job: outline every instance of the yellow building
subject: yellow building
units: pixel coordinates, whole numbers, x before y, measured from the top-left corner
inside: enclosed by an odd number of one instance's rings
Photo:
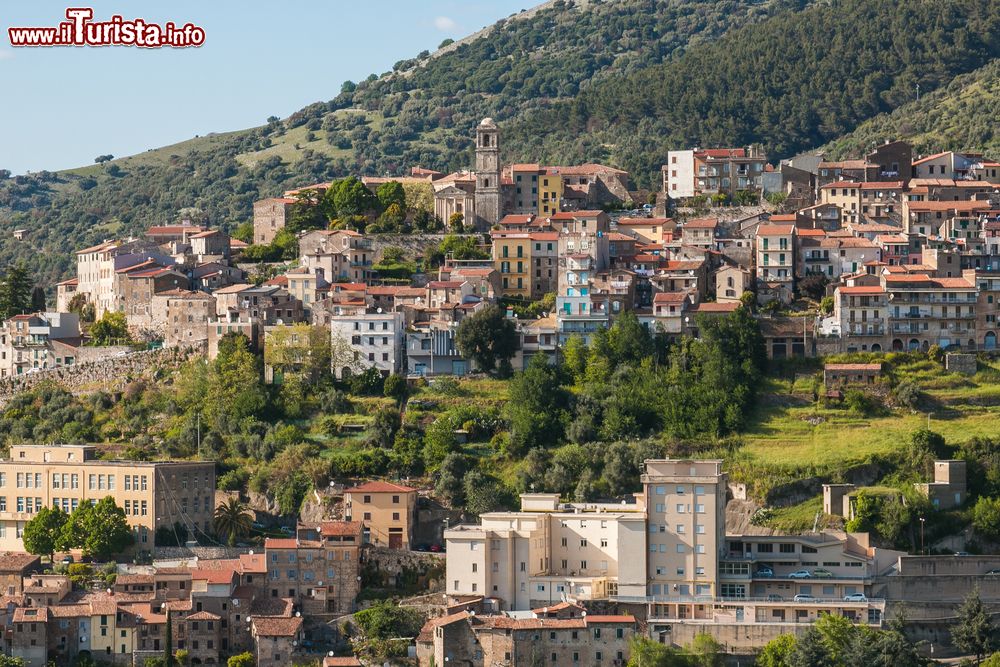
[[[372,481],[345,491],[345,516],[348,521],[359,521],[363,523],[367,543],[396,549],[409,548],[412,544],[414,526],[416,522],[416,512],[417,490],[406,486],[380,481]]]
[[[513,183],[513,212],[519,214],[534,214],[544,217],[559,212],[564,190],[564,182],[562,176],[554,169],[543,167],[537,164],[513,164],[511,168],[511,176]]]
[[[831,204],[839,207],[841,214],[840,224],[859,223],[859,215],[862,183],[847,181],[839,181],[823,185],[820,189],[820,204]]]
[[[140,551],[152,550],[156,528],[181,523],[192,533],[211,531],[214,512],[215,466],[214,462],[153,462],[98,460],[96,447],[92,445],[19,445],[10,447],[10,458],[0,461],[0,550],[23,551],[22,535],[24,526],[42,506],[59,507],[69,513],[85,502],[96,502],[110,495],[123,510],[136,538],[135,548]]]
[[[531,258],[532,239],[529,232],[492,231],[492,251],[494,267],[500,275],[502,292],[503,296],[530,299],[532,295]]]
[[[561,210],[560,205],[563,198],[564,190],[564,182],[562,176],[551,169],[544,169],[542,174],[539,176],[538,195],[538,215],[546,217],[552,214],[557,213]]]

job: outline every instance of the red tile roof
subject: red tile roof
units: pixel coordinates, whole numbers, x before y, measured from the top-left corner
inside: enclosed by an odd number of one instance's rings
[[[357,658],[352,656],[348,657],[332,657],[328,656],[323,659],[322,667],[362,667],[363,664]]]
[[[860,189],[865,190],[900,189],[904,187],[904,181],[871,181],[860,184]]]
[[[281,617],[253,616],[251,622],[254,632],[257,636],[280,637],[293,637],[299,633],[303,622],[300,617],[295,617],[287,618]]]
[[[417,491],[417,489],[412,487],[406,486],[384,481],[370,481],[365,483],[345,490],[344,493],[405,493]]]
[[[785,236],[792,235],[795,229],[794,225],[775,225],[771,224],[767,225],[758,225],[756,233],[757,237],[764,236]]]
[[[912,164],[913,166],[925,163],[935,159],[943,157],[950,153],[947,151],[926,156],[913,161]]]
[[[684,229],[714,229],[718,227],[719,222],[718,218],[705,218],[701,219],[693,219],[684,223]]]
[[[836,289],[839,293],[849,295],[875,295],[884,294],[884,289],[880,286],[840,286]]]
[[[186,617],[185,621],[216,621],[221,619],[221,617],[217,615],[210,612],[204,611],[200,611],[202,612],[197,612]]]
[[[653,300],[654,304],[659,303],[679,303],[683,302],[688,298],[688,294],[685,292],[660,292],[655,295]]]
[[[40,560],[39,556],[21,552],[5,552],[0,554],[0,572],[9,573],[20,572],[25,569],[39,564]]]
[[[362,531],[362,526],[361,522],[349,521],[325,521],[320,524],[320,533],[323,537],[360,535]]]
[[[298,540],[294,538],[265,538],[265,549],[296,549],[298,546]]]
[[[849,181],[839,181],[831,183],[822,186],[821,189],[842,188],[852,188],[857,189],[861,185],[859,182]]]
[[[706,302],[697,304],[693,309],[693,312],[698,313],[724,313],[733,312],[742,306],[742,304],[738,302],[726,302],[722,303],[716,302]]]

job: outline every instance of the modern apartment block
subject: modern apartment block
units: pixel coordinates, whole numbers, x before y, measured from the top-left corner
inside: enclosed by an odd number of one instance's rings
[[[841,615],[861,624],[881,625],[886,602],[876,598],[873,578],[890,570],[900,552],[872,548],[866,534],[821,533],[793,536],[727,534],[724,525],[729,480],[719,460],[646,460],[641,490],[633,504],[561,503],[556,494],[523,494],[521,511],[484,513],[479,525],[460,525],[444,532],[447,543],[446,592],[456,602],[483,598],[511,617],[522,618],[526,611],[563,603],[597,605],[612,603],[646,617],[651,636],[676,645],[687,645],[699,631],[709,632],[733,645],[758,648],[781,633],[794,633],[826,612]]]
[[[672,199],[682,199],[700,195],[727,194],[731,196],[741,190],[760,190],[762,186],[762,175],[768,158],[758,147],[742,148],[695,149],[668,151],[667,164],[662,166],[663,192]]]
[[[211,532],[214,513],[215,467],[214,462],[150,462],[106,460],[98,458],[98,448],[91,445],[15,445],[10,448],[9,459],[0,460],[0,550],[23,550],[22,535],[25,523],[43,506],[58,507],[69,513],[85,502],[96,502],[110,495],[123,510],[136,538],[135,550],[152,550],[156,528],[182,523],[192,533]]]
[[[404,334],[404,315],[400,312],[384,312],[379,308],[360,313],[345,315],[331,315],[330,320],[334,353],[332,361],[334,374],[339,378],[374,367],[385,376],[401,372],[403,366]]]
[[[78,316],[74,313],[58,312],[14,315],[0,325],[0,378],[18,376],[35,369],[43,369],[70,366],[77,363],[81,334]]]
[[[593,293],[593,287],[597,273],[606,269],[609,264],[609,217],[602,211],[561,212],[550,218],[554,230],[558,232],[558,288],[556,304],[560,328],[560,342],[565,342],[572,334],[580,334],[586,339],[599,328],[607,327],[611,317],[607,299]]]

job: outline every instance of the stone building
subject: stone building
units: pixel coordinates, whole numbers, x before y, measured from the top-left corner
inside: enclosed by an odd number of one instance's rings
[[[499,222],[502,216],[501,197],[501,167],[499,149],[500,131],[492,118],[484,118],[476,128],[476,174],[475,197],[475,228],[483,233]]]
[[[253,223],[254,227],[254,233],[253,244],[258,245],[263,245],[271,243],[278,232],[285,227],[286,219],[290,206],[295,203],[296,199],[285,197],[280,198],[269,198],[255,202],[253,207],[254,211]]]
[[[154,295],[153,302],[161,302],[166,314],[166,324],[164,340],[165,347],[184,347],[199,348],[207,346],[209,321],[215,318],[216,312],[215,298],[208,293],[177,289]]]

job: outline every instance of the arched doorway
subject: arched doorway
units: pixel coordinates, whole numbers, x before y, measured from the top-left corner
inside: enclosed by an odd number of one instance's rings
[[[908,346],[908,351],[914,351],[919,350],[920,344],[919,340],[915,339],[910,339]]]
[[[970,352],[971,351],[975,350],[976,345],[975,340],[970,338],[967,342],[967,348]]]
[[[921,350],[925,352],[929,351],[929,342],[926,340],[924,340],[921,345]]]
[[[873,343],[871,347],[871,351],[874,352],[881,352],[882,350],[881,345],[877,343]]]
[[[995,332],[990,331],[985,334],[984,340],[984,350],[995,350],[997,346],[997,337]]]
[[[903,341],[900,339],[894,339],[891,344],[891,349],[894,351],[903,351],[904,347]]]

